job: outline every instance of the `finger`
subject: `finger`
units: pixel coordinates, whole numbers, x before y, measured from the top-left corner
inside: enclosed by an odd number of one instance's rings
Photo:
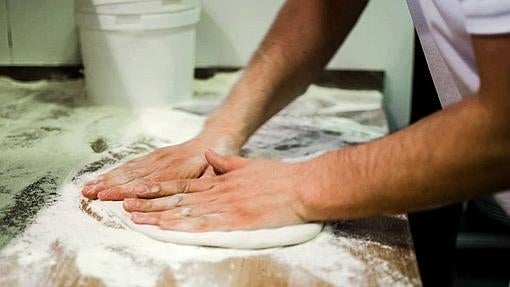
[[[150,186],[145,182],[136,180],[126,184],[120,185],[97,192],[97,198],[101,200],[122,200],[126,198],[132,198],[136,197],[140,194],[150,192]]]
[[[168,181],[161,182],[157,183],[153,183],[147,191],[139,194],[138,197],[143,198],[154,198],[161,197],[183,193],[191,193],[205,191],[212,189],[215,185],[217,180],[214,178],[202,178],[200,179],[184,179]]]
[[[136,179],[142,178],[152,173],[156,170],[156,167],[141,167],[134,169],[122,169],[114,173],[109,172],[101,176],[102,179],[100,183],[102,189],[106,189],[118,185],[124,184],[132,181]]]
[[[210,165],[208,165],[204,172],[200,177],[201,178],[207,178],[214,177],[216,175],[214,171],[214,168]]]
[[[296,224],[302,222],[296,219],[280,221],[270,212],[266,214],[254,213],[240,213],[239,210],[234,209],[224,204],[204,205],[200,208],[191,206],[191,209],[185,212],[180,211],[182,207],[178,209],[161,213],[158,223],[161,229],[191,232],[225,231],[238,230],[250,230],[264,228],[273,228],[290,224]]]
[[[81,191],[83,195],[84,196],[90,199],[96,199],[97,197],[97,190],[96,190],[94,185],[85,185]]]
[[[144,212],[163,211],[175,208],[182,202],[183,196],[181,195],[175,195],[177,196],[172,196],[153,199],[141,199],[129,198],[124,200],[123,205],[124,209],[129,212]]]
[[[239,168],[245,165],[248,160],[244,158],[235,156],[223,156],[219,155],[211,150],[205,151],[205,157],[207,161],[213,168],[216,174],[222,174]]]
[[[99,178],[93,182],[97,182],[95,184],[91,183],[84,185],[83,189],[82,190],[82,194],[86,197],[92,199],[96,199],[99,192],[106,190],[111,187],[108,187],[110,186],[104,184],[103,181],[105,179]]]
[[[190,194],[182,194],[152,199],[129,198],[124,200],[124,209],[131,212],[134,211],[145,212],[169,210],[179,207],[193,206],[199,204],[214,204],[223,200],[225,200],[225,196],[223,196],[219,190],[211,190],[203,192]]]
[[[178,219],[187,219],[200,217],[212,214],[215,214],[216,208],[206,205],[202,206],[197,208],[187,207],[181,207],[177,209],[171,211],[157,212],[132,212],[130,213],[132,221],[138,224],[146,224],[159,225],[159,223],[163,221],[167,222],[172,221]]]
[[[99,183],[86,185],[83,189],[82,191],[83,195],[91,199],[95,199],[98,198],[98,194],[101,192],[106,191],[114,187],[129,183],[131,180],[127,177],[116,177],[118,178],[114,178],[106,180],[102,177],[99,181]]]
[[[189,232],[204,232],[214,230],[231,230],[229,222],[228,217],[221,213],[211,214],[195,217],[177,219],[173,220],[169,218],[160,217],[158,224],[161,229],[170,230]]]
[[[202,204],[203,205],[189,206],[185,206],[177,208],[172,210],[166,211],[161,213],[160,217],[160,221],[166,221],[181,220],[195,218],[213,214],[217,214],[222,212],[220,208],[221,207]]]
[[[130,214],[131,218],[132,221],[137,224],[146,224],[157,225],[160,220],[161,212],[154,212],[146,213],[134,212]]]
[[[121,165],[120,166],[101,175],[95,179],[85,183],[85,186],[90,193],[94,190],[95,195],[96,194],[101,191],[115,186],[128,183],[132,181],[146,176],[154,172],[157,168],[156,166],[149,163],[152,161],[146,161],[144,166],[134,163],[133,160],[128,162]]]

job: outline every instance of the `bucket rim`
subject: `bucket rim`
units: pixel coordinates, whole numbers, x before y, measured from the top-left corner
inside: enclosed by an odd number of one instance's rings
[[[185,0],[182,2],[165,2],[165,0],[114,0],[117,1],[124,1],[126,2],[111,3],[107,3],[99,5],[95,5],[93,4],[95,0],[75,0],[74,9],[75,13],[97,14],[102,15],[129,15],[150,14],[177,13],[192,9],[201,8],[200,0]]]
[[[163,12],[156,14],[142,14],[118,15],[100,14],[86,13],[77,11],[75,14],[75,22],[79,29],[89,29],[111,31],[129,31],[152,30],[168,29],[182,27],[196,24],[200,19],[200,15],[201,9],[197,8],[189,9],[177,12]]]

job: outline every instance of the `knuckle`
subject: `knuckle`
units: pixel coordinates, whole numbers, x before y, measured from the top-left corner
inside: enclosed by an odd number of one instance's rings
[[[131,200],[127,202],[127,204],[130,208],[135,209],[139,209],[140,207],[140,201],[138,200]]]
[[[186,193],[189,189],[189,181],[187,180],[180,180],[176,182],[176,188],[178,193]]]
[[[168,225],[168,222],[170,222],[172,218],[170,214],[166,213],[165,213],[161,214],[161,215],[158,220],[158,225]]]
[[[146,209],[151,209],[153,205],[152,201],[150,200],[143,200],[142,202],[141,200],[139,204],[141,208]]]
[[[152,181],[145,181],[144,183],[143,181],[144,191],[148,193],[152,196],[157,196],[162,194],[163,192],[163,186],[161,183]]]

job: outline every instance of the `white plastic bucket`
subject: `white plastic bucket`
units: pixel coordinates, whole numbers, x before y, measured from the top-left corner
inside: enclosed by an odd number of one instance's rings
[[[87,95],[93,103],[103,105],[115,105],[135,108],[174,104],[191,99],[195,50],[195,24],[199,21],[200,10],[198,1],[175,1],[149,1],[115,0],[115,4],[92,5],[94,0],[76,0],[76,21],[79,28],[82,54],[85,72]],[[102,0],[103,4],[113,0]]]

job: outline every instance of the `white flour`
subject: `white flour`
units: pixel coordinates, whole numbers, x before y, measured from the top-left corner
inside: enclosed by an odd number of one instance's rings
[[[347,244],[357,244],[355,239],[336,241],[330,231],[325,231],[312,241],[297,246],[257,251],[246,251],[227,249],[185,246],[159,242],[132,231],[123,229],[116,218],[95,208],[92,201],[91,208],[101,218],[101,222],[80,210],[82,198],[77,185],[68,182],[61,189],[61,198],[53,205],[41,213],[29,229],[2,251],[1,257],[15,257],[18,272],[11,273],[12,278],[18,278],[20,286],[37,286],[37,276],[26,277],[21,275],[39,270],[44,271],[40,267],[55,259],[53,246],[56,242],[68,252],[76,254],[76,264],[80,273],[100,279],[109,286],[154,286],[164,266],[168,266],[175,274],[179,274],[179,268],[183,263],[196,262],[216,262],[232,257],[268,255],[292,266],[298,266],[328,282],[337,284],[350,281],[366,267],[341,246]],[[191,278],[176,278],[181,284],[186,285]]]
[[[316,238],[301,245],[256,251],[245,251],[215,248],[185,246],[159,242],[132,231],[123,229],[116,218],[104,212],[91,202],[87,205],[82,205],[82,197],[79,191],[82,181],[100,172],[86,174],[74,182],[68,180],[59,188],[56,202],[39,212],[34,222],[0,251],[0,286],[11,284],[18,286],[41,286],[40,279],[52,273],[52,268],[59,268],[98,279],[107,286],[154,286],[165,271],[170,271],[178,286],[211,286],[212,282],[206,275],[200,264],[213,264],[230,261],[232,271],[237,268],[234,259],[262,257],[285,266],[290,266],[288,277],[291,285],[304,284],[314,276],[327,283],[339,286],[364,286],[375,282],[366,282],[364,274],[369,271],[374,273],[378,284],[389,286],[410,286],[416,284],[396,270],[402,270],[375,256],[367,265],[353,249],[363,253],[365,248],[388,248],[390,253],[399,248],[384,246],[376,242],[335,235],[328,227]],[[135,115],[118,109],[85,107],[66,109],[37,99],[60,93],[67,98],[73,99],[81,93],[82,82],[72,82],[65,84],[44,82],[27,85],[2,79],[0,83],[6,96],[26,101],[24,118],[2,123],[6,133],[34,124],[29,121],[61,128],[63,134],[36,140],[31,147],[18,148],[14,144],[2,155],[3,163],[15,167],[19,162],[28,163],[23,171],[32,172],[20,178],[30,183],[36,172],[43,174],[48,171],[63,170],[82,155],[90,156],[89,160],[98,160],[110,151],[121,150],[141,137],[148,137],[150,143],[157,146],[182,142],[198,132],[203,118],[173,111],[167,108],[142,111]],[[375,127],[363,126],[346,119],[335,122],[336,126],[350,141],[357,142],[381,136],[385,132]],[[100,137],[104,138],[110,147],[106,152],[96,154],[90,150],[89,142]],[[214,85],[214,79],[197,89],[204,94],[226,91],[225,84]],[[41,115],[53,112],[58,109],[72,113],[68,118],[40,120]],[[365,97],[368,109],[375,108],[380,102],[380,95]],[[229,275],[216,281],[220,286],[224,286],[233,279]],[[218,90],[207,91],[208,84]],[[325,103],[324,94],[316,97]],[[219,78],[231,84],[231,78]],[[21,184],[13,180],[12,188]],[[350,105],[356,111],[361,105]],[[332,110],[324,106],[324,114]],[[33,170],[27,170],[28,166],[36,166]],[[323,125],[312,121],[310,125]],[[91,215],[84,212],[87,207]],[[62,268],[62,262],[69,264]],[[1,273],[2,269],[10,272]]]
[[[181,272],[182,266],[203,262],[218,262],[231,258],[251,256],[268,256],[277,262],[290,266],[289,282],[302,282],[307,279],[303,274],[303,270],[324,281],[337,286],[364,286],[369,283],[359,274],[366,274],[367,270],[378,266],[386,276],[377,276],[378,286],[411,286],[413,282],[409,282],[399,274],[394,274],[394,269],[383,260],[373,257],[374,266],[368,265],[352,254],[352,250],[363,251],[366,246],[381,246],[377,243],[358,239],[334,236],[329,227],[313,240],[296,246],[255,251],[186,246],[160,242],[123,228],[117,218],[95,207],[92,201],[90,206],[95,215],[102,217],[101,222],[80,210],[82,198],[77,184],[67,182],[61,189],[61,197],[55,204],[43,211],[29,229],[2,251],[0,258],[16,258],[17,270],[2,280],[17,278],[19,286],[36,286],[38,278],[34,273],[46,271],[40,266],[55,264],[56,259],[54,247],[56,242],[69,254],[76,254],[76,266],[80,274],[100,279],[107,286],[154,286],[164,268],[170,268],[179,286],[204,286],[199,276],[192,276],[188,268]],[[32,273],[31,277],[22,276],[28,272]]]

